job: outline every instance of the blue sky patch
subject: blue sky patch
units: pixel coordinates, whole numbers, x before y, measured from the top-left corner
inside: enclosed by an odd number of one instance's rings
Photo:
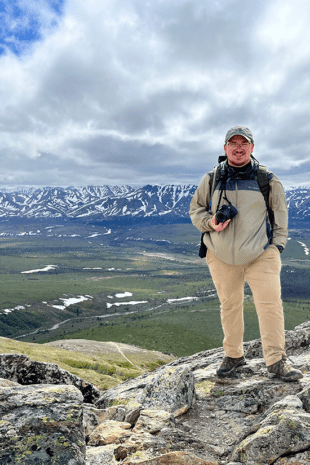
[[[63,14],[63,9],[65,0],[30,0],[26,1],[18,0],[14,0],[6,1],[0,0],[0,55],[8,53],[13,53],[18,56],[28,51],[31,46],[36,42],[40,40],[47,34],[55,28]]]

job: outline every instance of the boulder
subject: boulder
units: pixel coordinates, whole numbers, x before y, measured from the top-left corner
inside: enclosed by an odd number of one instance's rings
[[[114,420],[106,420],[101,423],[93,430],[89,437],[88,446],[101,446],[109,444],[118,444],[122,439],[122,441],[126,438],[130,437],[131,433],[132,432],[128,431],[131,427],[131,423],[112,421]]]
[[[126,405],[131,402],[136,403],[137,405],[141,404],[140,401],[144,393],[144,390],[147,385],[151,383],[156,376],[157,373],[163,371],[163,367],[161,367],[152,373],[147,373],[133,379],[129,379],[125,381],[103,393],[96,403],[96,407],[102,409],[108,408],[116,404],[119,405]]]
[[[98,389],[90,383],[87,382],[52,363],[39,362],[30,360],[30,358],[22,354],[0,354],[0,377],[16,382],[22,385],[43,384],[66,384],[76,386],[81,392],[85,402],[94,403],[99,399],[100,393]]]
[[[130,456],[135,458],[143,456],[145,458],[153,458],[154,455],[158,455],[168,451],[167,442],[162,438],[158,435],[156,435],[144,432],[139,433],[133,432],[132,433],[129,438],[115,447],[114,453],[115,457],[118,461],[123,460]]]
[[[125,408],[118,406],[112,407],[108,409],[96,409],[93,405],[89,404],[83,404],[83,425],[85,430],[85,434],[88,435],[101,423],[106,420],[124,421],[125,417]]]
[[[302,408],[302,401],[296,396],[288,396],[273,405],[266,413],[257,432],[249,436],[234,450],[232,458],[243,463],[272,463],[277,459],[283,455],[304,450],[310,447],[310,414],[306,413]]]
[[[109,445],[107,446],[91,447],[87,447],[86,456],[86,460],[85,465],[118,465],[118,463],[115,458],[114,453],[115,446],[113,445]]]
[[[195,386],[193,373],[190,372],[186,369],[182,368],[166,367],[166,369],[161,372],[155,377],[153,381],[146,386],[141,401],[144,409],[153,409],[164,410],[171,413],[176,417],[185,413],[192,405],[195,399]]]
[[[157,433],[164,428],[171,427],[175,427],[175,421],[174,417],[171,413],[161,410],[142,410],[140,414],[139,418],[133,430],[135,432],[148,432],[152,434]]]
[[[83,398],[81,393],[75,386],[61,385],[34,385],[32,386],[17,386],[0,388],[0,436],[1,440],[0,453],[0,461],[1,465],[16,463],[25,464],[31,464],[42,463],[47,464],[64,463],[72,465],[80,465],[84,464],[86,448],[82,418],[83,414],[82,405]]]
[[[195,401],[195,383],[193,373],[186,368],[182,367],[175,367],[168,365],[160,368],[153,373],[149,374],[145,374],[133,380],[129,380],[103,394],[96,404],[97,408],[106,408],[116,403],[127,406],[125,419],[133,424],[141,409],[152,409],[165,410],[171,413],[175,416],[181,415],[187,411]],[[129,411],[133,414],[129,418]]]

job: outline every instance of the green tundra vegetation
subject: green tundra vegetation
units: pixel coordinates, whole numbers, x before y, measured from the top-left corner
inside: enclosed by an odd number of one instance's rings
[[[71,349],[70,351],[48,345],[21,342],[11,339],[0,337],[0,349],[1,353],[21,353],[28,356],[32,360],[51,363],[55,363],[60,367],[95,385],[101,390],[109,389],[127,379],[136,377],[146,372],[152,371],[175,358],[172,356],[149,352],[145,353],[134,352],[130,354],[130,362],[123,357],[122,353],[107,350],[104,354],[93,350],[91,356]]]
[[[39,344],[62,339],[82,339],[119,342],[181,356],[189,355],[199,351],[221,346],[223,337],[221,328],[219,303],[206,263],[198,257],[199,232],[190,224],[131,226],[111,226],[111,233],[106,235],[106,229],[99,225],[82,225],[66,224],[53,227],[52,234],[42,232],[44,227],[36,225],[24,226],[24,230],[42,230],[36,235],[13,236],[0,236],[0,271],[1,277],[0,310],[0,336],[20,341]],[[307,250],[310,246],[310,230],[290,230],[288,244],[282,256],[282,296],[284,303],[286,329],[291,329],[310,318],[310,256]],[[245,319],[245,341],[259,338],[258,322],[251,293],[247,285],[244,307]],[[64,308],[64,299],[78,299],[82,297],[86,298]],[[48,265],[53,265],[53,270],[34,272]],[[1,224],[0,232],[5,231],[6,225]],[[71,370],[85,369],[75,365]],[[118,298],[118,293],[128,293]]]

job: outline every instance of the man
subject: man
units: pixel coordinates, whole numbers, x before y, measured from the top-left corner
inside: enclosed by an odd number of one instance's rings
[[[252,155],[254,144],[252,132],[244,126],[235,126],[226,133],[224,148],[227,159],[220,164],[221,176],[218,186],[209,186],[211,173],[205,174],[197,189],[190,204],[190,214],[192,222],[200,231],[205,233],[203,239],[207,249],[207,263],[221,303],[221,318],[224,335],[223,347],[226,355],[217,371],[218,376],[228,376],[236,367],[245,364],[243,349],[243,333],[244,329],[243,314],[244,283],[245,278],[251,289],[258,316],[264,357],[268,372],[281,378],[286,381],[296,380],[303,377],[302,372],[286,364],[283,307],[282,308],[280,277],[281,262],[280,255],[286,245],[288,216],[286,199],[282,185],[277,177],[268,171],[269,189],[269,205],[274,215],[274,221],[270,222],[265,200],[257,180],[258,162]],[[217,211],[224,205],[231,205],[237,210],[235,216],[225,213],[222,219]],[[215,179],[216,166],[212,172]]]

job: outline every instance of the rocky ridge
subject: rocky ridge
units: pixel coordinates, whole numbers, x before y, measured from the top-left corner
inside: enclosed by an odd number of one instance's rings
[[[32,361],[22,354],[0,354],[0,464],[43,464],[95,465],[99,464],[114,465],[164,465],[229,465],[247,464],[304,465],[310,463],[310,321],[286,332],[287,352],[295,366],[303,371],[305,377],[297,382],[286,383],[275,377],[268,376],[262,356],[260,339],[243,344],[247,360],[247,365],[238,368],[230,378],[220,379],[215,376],[215,370],[223,356],[223,349],[214,349],[178,359],[138,378],[128,380],[109,390],[101,393],[93,386],[52,364]]]

